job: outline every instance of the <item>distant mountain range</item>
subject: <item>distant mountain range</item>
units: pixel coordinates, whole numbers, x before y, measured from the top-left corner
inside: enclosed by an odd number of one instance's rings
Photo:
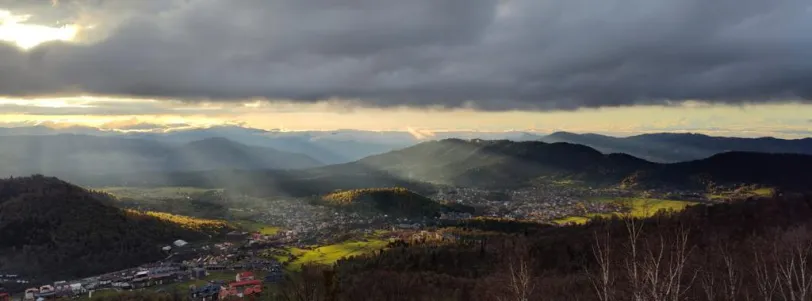
[[[497,132],[462,131],[430,132],[341,130],[327,131],[300,131],[292,132],[258,129],[233,125],[214,126],[207,128],[183,128],[161,131],[130,131],[124,132],[84,126],[73,126],[56,128],[40,125],[14,128],[0,128],[0,136],[75,134],[106,137],[132,138],[156,141],[172,144],[181,144],[205,139],[222,137],[246,145],[270,148],[285,152],[303,154],[325,164],[337,164],[351,162],[373,155],[381,154],[431,140],[441,140],[449,138],[522,141],[565,142],[589,146],[603,153],[623,153],[654,162],[669,163],[703,159],[719,153],[735,151],[812,154],[812,138],[799,139],[714,137],[700,134],[682,133],[669,133],[647,134],[628,137],[617,137],[595,134],[578,134],[566,132],[557,132],[549,135],[519,131]]]
[[[502,187],[520,186],[545,178],[585,180],[595,184],[688,183],[698,184],[697,179],[714,182],[763,182],[771,179],[787,185],[789,176],[798,174],[796,170],[805,166],[807,156],[792,156],[787,154],[812,154],[812,138],[793,140],[770,138],[737,138],[715,137],[696,134],[650,134],[621,138],[592,134],[556,133],[546,136],[520,132],[497,133],[453,132],[416,134],[407,132],[378,132],[347,130],[327,132],[290,132],[270,131],[234,126],[224,126],[157,132],[129,132],[107,131],[86,127],[53,128],[36,126],[12,129],[0,127],[0,176],[40,173],[59,176],[86,185],[182,185],[252,189],[262,186],[261,194],[302,196],[328,193],[335,189],[354,189],[374,187],[404,187],[424,193],[428,183],[444,185]],[[450,139],[423,141],[448,136],[480,137],[505,137],[511,140]],[[785,170],[772,170],[770,166],[785,166]],[[656,164],[682,162],[678,164]]]
[[[327,164],[343,163],[357,160],[370,155],[383,153],[396,149],[412,145],[420,141],[407,132],[379,132],[348,130],[326,131],[312,131],[292,132],[272,131],[236,126],[217,126],[206,128],[190,128],[167,131],[152,131],[146,132],[132,131],[124,132],[81,126],[75,126],[60,128],[54,128],[46,126],[31,126],[27,127],[0,128],[0,141],[5,136],[48,136],[66,134],[136,139],[162,142],[168,144],[177,144],[188,143],[200,140],[224,137],[230,140],[244,145],[270,148],[280,151],[305,155],[319,162]]]
[[[67,134],[55,135],[13,136],[0,137],[0,176],[23,176],[38,173],[52,175],[65,176],[155,171],[160,172],[193,171],[230,169],[294,169],[320,166],[322,163],[306,155],[286,152],[268,148],[244,145],[224,138],[211,138],[180,144],[147,139],[138,139]]]
[[[785,153],[812,154],[812,138],[789,140],[769,137],[759,138],[714,137],[700,134],[665,133],[647,134],[621,138],[595,134],[578,134],[566,132],[557,132],[539,139],[547,143],[564,142],[586,145],[605,153],[623,153],[654,162],[666,163],[687,161],[707,158],[717,154],[732,151],[737,151],[771,153]]]
[[[672,164],[655,163],[624,154],[604,154],[590,147],[567,143],[548,143],[536,141],[516,142],[505,140],[473,140],[447,139],[421,143],[414,146],[348,163],[298,170],[184,172],[180,173],[135,173],[89,177],[75,180],[83,185],[96,186],[190,186],[231,189],[237,192],[256,195],[300,197],[322,195],[338,190],[384,187],[403,187],[422,194],[428,194],[443,186],[453,186],[501,189],[519,188],[542,183],[557,183],[578,181],[591,186],[623,186],[642,189],[665,188],[706,189],[722,185],[756,184],[793,190],[808,190],[812,185],[812,179],[806,175],[812,168],[812,155],[741,152],[727,152],[704,159]]]

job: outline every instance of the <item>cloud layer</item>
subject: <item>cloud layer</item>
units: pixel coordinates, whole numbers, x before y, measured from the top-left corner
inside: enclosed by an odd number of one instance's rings
[[[812,99],[812,59],[808,52],[812,45],[812,3],[807,0],[583,0],[554,1],[538,0],[243,0],[130,0],[108,1],[87,0],[61,1],[55,7],[50,0],[26,1],[0,0],[0,6],[21,14],[32,14],[37,22],[75,22],[97,26],[83,35],[93,43],[79,44],[52,43],[24,52],[9,44],[0,44],[0,95],[29,97],[81,93],[195,100],[240,100],[260,98],[313,102],[329,99],[348,99],[367,106],[410,106],[473,107],[485,110],[564,109],[641,104],[666,104],[689,99],[729,103],[784,101],[808,101]]]

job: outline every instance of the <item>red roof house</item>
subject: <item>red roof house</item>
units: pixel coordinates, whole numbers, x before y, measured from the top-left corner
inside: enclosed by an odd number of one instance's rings
[[[241,272],[236,275],[236,279],[234,279],[238,282],[248,281],[251,280],[255,280],[254,275],[252,272],[248,271],[244,272]]]

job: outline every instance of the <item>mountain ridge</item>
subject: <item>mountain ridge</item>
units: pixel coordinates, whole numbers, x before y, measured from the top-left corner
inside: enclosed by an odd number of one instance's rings
[[[788,139],[783,139],[772,137],[744,138],[736,137],[718,137],[695,133],[660,133],[644,134],[626,137],[615,137],[597,134],[580,134],[568,132],[556,132],[542,138],[541,141],[550,142],[567,142],[587,145],[605,153],[625,153],[654,162],[663,163],[681,162],[707,158],[715,154],[731,151],[745,151],[769,153],[787,153],[812,154],[812,138]]]
[[[642,188],[664,184],[672,186],[697,188],[709,184],[721,185],[734,184],[766,184],[801,189],[812,182],[803,176],[806,170],[812,169],[812,156],[803,154],[780,154],[749,152],[726,152],[702,159],[685,162],[664,164],[647,161],[627,154],[604,154],[588,146],[566,143],[494,141],[451,139],[424,143],[401,150],[360,160],[351,164],[381,170],[403,177],[417,177],[430,182],[447,185],[478,187],[502,187],[523,186],[538,178],[574,179],[602,185],[629,184]]]
[[[14,175],[45,174],[61,176],[124,172],[205,170],[226,168],[279,169],[308,168],[323,164],[305,155],[284,152],[268,148],[244,145],[225,138],[195,141],[185,144],[175,144],[143,139],[70,134],[54,135],[8,136],[0,138],[3,142],[0,146],[0,175],[9,176]]]

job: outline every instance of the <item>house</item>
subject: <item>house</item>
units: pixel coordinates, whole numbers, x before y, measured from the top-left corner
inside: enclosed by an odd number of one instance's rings
[[[207,276],[207,272],[206,269],[200,268],[193,268],[191,272],[191,277],[197,279],[202,279],[206,277]]]
[[[24,299],[25,300],[35,300],[37,294],[39,293],[39,289],[37,288],[29,288],[25,290]]]
[[[236,281],[239,282],[254,280],[255,280],[254,275],[252,272],[248,271],[244,272],[242,272],[237,274],[235,278]]]
[[[133,277],[131,281],[134,286],[139,287],[145,287],[149,279],[149,271],[147,270],[141,270],[143,271],[138,271]]]
[[[223,287],[220,292],[220,299],[223,300],[227,299],[230,297],[236,297],[241,298],[251,296],[255,296],[261,294],[262,290],[262,285],[261,281],[257,280],[250,280],[248,281],[234,282],[230,283],[227,287]]]
[[[221,286],[216,284],[211,283],[204,286],[197,288],[194,287],[190,288],[191,300],[197,300],[204,301],[217,300],[219,294],[221,290]]]
[[[71,292],[74,294],[82,294],[88,291],[83,287],[82,283],[73,283],[69,285],[70,287]]]

